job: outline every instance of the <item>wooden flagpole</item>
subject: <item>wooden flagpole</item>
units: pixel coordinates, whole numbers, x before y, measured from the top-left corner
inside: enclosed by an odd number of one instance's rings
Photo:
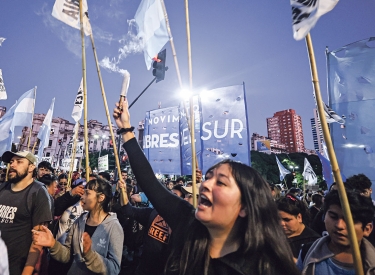
[[[181,75],[178,63],[177,56],[175,48],[172,34],[170,26],[166,8],[164,1],[165,0],[160,0],[162,6],[167,28],[170,43],[176,69],[177,76],[179,81],[180,88],[182,91],[183,87],[182,80],[181,78]],[[191,132],[190,125],[190,123],[187,109],[185,101],[183,101],[184,110],[186,115],[187,123],[189,132]],[[196,159],[195,161],[196,163],[196,168],[198,168],[198,163]],[[194,157],[196,158],[196,154]]]
[[[35,85],[34,90],[34,99],[33,104],[32,119],[32,123],[33,125],[33,120],[35,108],[36,94],[37,85],[36,87]],[[27,147],[27,151],[29,151],[31,137],[32,135],[32,126],[31,124],[29,135],[28,143]]]
[[[197,195],[196,178],[196,159],[195,140],[194,129],[195,131],[194,123],[195,125],[193,102],[193,96],[191,96],[190,99],[190,124],[191,146],[192,156],[191,160],[192,178],[193,201],[193,205],[196,209],[197,205],[197,198],[196,193]],[[189,13],[188,0],[185,0],[186,25],[187,33],[188,56],[189,72],[189,78],[190,90],[192,91],[193,87],[192,70],[191,44],[190,36],[190,32]]]
[[[82,66],[83,84],[84,116],[84,135],[85,147],[86,161],[85,165],[86,177],[86,181],[89,182],[90,177],[89,160],[89,156],[88,145],[89,147],[88,139],[88,135],[87,114],[87,92],[86,71],[86,65],[85,44],[85,35],[83,25],[83,0],[80,0],[80,29],[81,33],[82,61]]]
[[[76,122],[75,128],[74,139],[72,150],[72,153],[70,167],[69,173],[68,175],[67,188],[70,189],[71,185],[72,174],[74,169],[74,162],[76,155],[76,149],[77,145],[78,135],[80,124],[79,122]]]
[[[340,171],[337,160],[334,150],[328,126],[326,120],[322,98],[320,88],[314,53],[314,51],[310,34],[307,34],[305,39],[308,51],[309,58],[311,70],[312,80],[314,88],[314,93],[324,138],[327,148],[329,156],[334,177],[338,187],[338,191],[343,212],[349,235],[349,238],[353,256],[356,275],[363,275],[363,269],[361,256],[357,239],[354,227],[354,223],[345,189],[341,176]]]
[[[116,166],[117,167],[118,175],[119,179],[121,179],[121,166],[120,166],[118,150],[116,144],[116,139],[114,134],[110,116],[104,86],[102,79],[100,68],[97,56],[94,40],[92,32],[90,36],[91,39],[92,47],[94,55],[95,62],[99,80],[104,105],[108,123],[109,128],[112,142]],[[125,200],[126,195],[125,188],[121,188],[122,196]]]

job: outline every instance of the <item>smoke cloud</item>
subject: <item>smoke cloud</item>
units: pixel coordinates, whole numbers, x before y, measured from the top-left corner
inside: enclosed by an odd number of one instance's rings
[[[121,46],[118,51],[118,57],[109,58],[107,56],[102,59],[99,63],[100,66],[110,71],[117,72],[122,74],[124,70],[118,67],[119,63],[129,55],[134,54],[141,53],[144,47],[143,40],[133,33],[133,29],[135,26],[135,20],[128,20],[129,28],[128,33],[125,35],[118,41]]]

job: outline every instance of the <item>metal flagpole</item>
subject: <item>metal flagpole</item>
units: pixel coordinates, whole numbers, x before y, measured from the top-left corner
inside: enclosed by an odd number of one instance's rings
[[[195,125],[193,102],[193,96],[191,96],[190,99],[190,130],[191,140],[192,162],[191,166],[192,172],[192,179],[193,201],[193,206],[197,208],[197,198],[196,193],[197,195],[196,178],[196,160],[195,141],[195,137],[194,133]],[[188,4],[188,0],[185,0],[186,25],[187,33],[188,55],[189,72],[189,76],[190,90],[192,91],[193,88],[192,69],[191,44],[190,37],[189,11]]]
[[[335,180],[337,184],[341,205],[347,226],[348,230],[350,243],[352,250],[356,275],[363,275],[363,269],[361,256],[357,239],[354,227],[354,224],[347,196],[336,157],[333,146],[330,134],[326,120],[323,103],[321,95],[319,82],[314,53],[312,42],[310,34],[307,34],[306,38],[305,38],[308,51],[309,58],[311,70],[312,80],[314,88],[314,93],[318,110],[320,120],[324,138],[327,148]]]
[[[35,108],[36,94],[37,85],[36,87],[35,85],[34,90],[34,97],[33,106],[32,119],[32,123],[33,125],[33,120]],[[30,143],[32,132],[32,126],[31,124],[30,130],[28,142],[27,147],[27,151],[29,151]]]
[[[118,173],[119,178],[121,178],[121,171],[118,152],[116,145],[116,139],[114,134],[110,116],[107,102],[106,95],[102,79],[100,68],[98,61],[95,45],[94,40],[92,32],[90,36],[91,39],[92,47],[94,55],[97,71],[103,100],[104,105],[108,123],[109,128],[112,142],[113,144],[113,148],[116,166]],[[125,192],[124,187],[123,189],[122,187],[121,192]],[[121,196],[124,197],[126,196]]]
[[[80,29],[81,33],[82,61],[82,66],[83,84],[84,114],[84,137],[85,145],[86,161],[85,165],[86,175],[86,180],[88,183],[90,176],[89,162],[88,139],[88,135],[87,114],[87,92],[86,71],[86,65],[85,44],[85,35],[83,27],[83,0],[80,0]]]

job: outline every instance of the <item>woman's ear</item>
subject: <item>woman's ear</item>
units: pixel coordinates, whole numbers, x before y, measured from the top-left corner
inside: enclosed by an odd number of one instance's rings
[[[105,195],[104,194],[100,194],[98,198],[98,202],[103,202],[105,198]]]
[[[238,217],[245,218],[247,216],[247,212],[246,207],[242,206],[241,207],[240,211],[238,215],[240,216]]]

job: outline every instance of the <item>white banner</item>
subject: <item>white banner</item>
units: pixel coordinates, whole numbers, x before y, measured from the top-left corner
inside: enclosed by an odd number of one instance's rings
[[[98,170],[99,172],[103,172],[109,170],[108,157],[108,155],[104,155],[106,156],[102,156],[98,158]]]
[[[83,79],[81,79],[80,85],[78,90],[76,98],[75,98],[73,110],[71,115],[73,119],[77,122],[81,119],[82,115],[83,105]]]
[[[84,142],[77,142],[76,147],[76,153],[75,157],[77,157],[78,158],[83,156],[84,144]],[[72,139],[67,145],[65,152],[65,158],[71,158],[72,156],[72,148],[74,145],[74,143]]]
[[[48,157],[42,157],[40,161],[40,162],[45,161],[46,161],[52,164],[53,158],[52,156]]]
[[[0,68],[0,100],[6,100],[7,98],[7,94],[5,88],[3,79],[2,75],[2,71]]]
[[[78,0],[56,0],[56,1],[53,7],[52,16],[59,20],[76,29],[80,29],[80,14],[79,7],[80,5]],[[91,26],[86,15],[84,15],[83,25],[85,33],[87,36],[92,33]],[[87,0],[83,0],[83,11],[86,13],[88,10]]]
[[[68,171],[70,170],[70,166],[71,160],[70,158],[64,158],[66,159],[62,159],[59,167],[61,171],[62,170],[64,171]],[[74,171],[78,170],[77,163],[78,163],[78,159],[74,159],[74,164],[73,171]]]

